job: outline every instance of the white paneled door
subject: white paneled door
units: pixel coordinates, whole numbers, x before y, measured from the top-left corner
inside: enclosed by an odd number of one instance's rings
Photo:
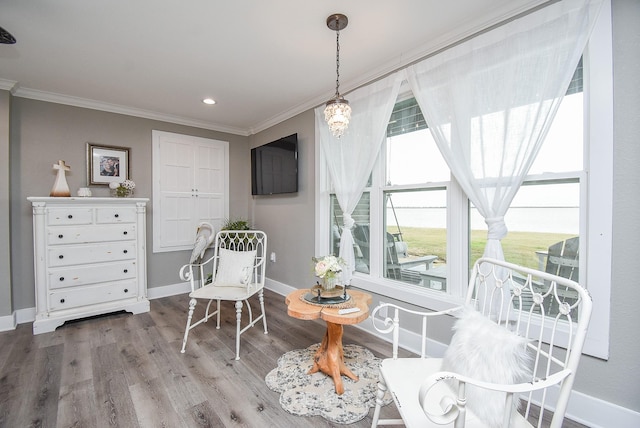
[[[197,226],[202,221],[210,222],[217,230],[228,216],[228,142],[154,130],[152,134],[153,144],[153,252],[160,252],[192,249]]]

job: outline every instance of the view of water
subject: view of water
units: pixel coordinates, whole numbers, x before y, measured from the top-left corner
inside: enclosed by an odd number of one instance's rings
[[[552,207],[548,208],[532,207],[521,208],[512,206],[508,211],[505,217],[505,222],[509,231],[530,231],[574,234],[579,234],[579,207]],[[395,212],[400,226],[434,228],[446,228],[446,208],[400,208],[396,207]],[[476,209],[471,209],[471,230],[487,230],[487,226],[482,217],[478,214]],[[389,208],[387,212],[388,226],[395,225],[393,211]]]

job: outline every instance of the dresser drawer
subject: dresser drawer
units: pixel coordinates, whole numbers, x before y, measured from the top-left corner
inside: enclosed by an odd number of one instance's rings
[[[48,266],[53,267],[92,263],[136,259],[136,243],[132,240],[119,242],[112,242],[104,244],[78,245],[71,245],[51,246],[48,250]]]
[[[93,210],[90,208],[52,208],[47,210],[47,224],[51,226],[64,225],[76,225],[91,224],[93,221]]]
[[[87,226],[69,227],[50,227],[47,231],[47,241],[49,245],[66,244],[74,244],[128,240],[134,240],[136,237],[136,224],[123,224],[121,225]]]
[[[74,289],[68,289],[51,292],[48,298],[50,311],[55,311],[74,308],[137,297],[137,293],[135,281],[123,281],[118,283],[104,284]]]
[[[135,278],[137,273],[135,261],[118,262],[69,267],[53,268],[49,269],[48,276],[49,289],[57,289],[69,287],[75,287],[90,284]]]
[[[96,209],[96,223],[100,224],[109,223],[132,223],[136,221],[136,213],[135,208],[127,207],[103,207]]]

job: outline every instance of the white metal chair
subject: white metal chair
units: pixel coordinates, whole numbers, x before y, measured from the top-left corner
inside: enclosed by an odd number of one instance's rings
[[[478,260],[473,268],[464,306],[438,312],[416,311],[385,303],[375,308],[370,316],[378,332],[393,334],[392,357],[381,362],[379,386],[372,426],[395,424],[403,424],[409,427],[475,427],[500,426],[504,427],[541,426],[546,412],[553,411],[550,427],[561,428],[564,419],[576,371],[581,355],[592,310],[591,296],[582,286],[568,279],[506,262],[484,258]],[[454,313],[461,314],[454,325],[454,335],[442,359],[427,357],[427,324],[437,317]],[[401,315],[405,324],[422,330],[421,356],[414,358],[398,358]],[[385,391],[390,391],[402,419],[379,419]],[[579,298],[564,302],[560,290],[573,289]],[[546,313],[547,300],[555,300],[560,311],[553,314]],[[549,289],[542,292],[533,285],[542,281],[550,283]],[[534,298],[525,305],[523,299],[524,294]],[[504,294],[510,297],[510,305],[505,304]],[[388,311],[382,322],[378,317]],[[536,405],[541,411],[536,415]]]
[[[263,292],[265,280],[267,237],[264,232],[255,230],[244,231],[222,230],[215,235],[213,256],[201,263],[192,263],[184,265],[180,271],[180,278],[191,283],[191,289],[188,316],[181,352],[185,352],[189,331],[216,315],[216,328],[220,329],[220,319],[221,301],[234,301],[236,312],[236,360],[239,360],[240,337],[242,333],[262,319],[264,330],[264,334],[268,334],[265,313]],[[192,323],[193,314],[198,300],[207,301],[204,317]],[[254,295],[258,296],[261,312],[255,319],[248,299]],[[243,327],[241,325],[243,301],[248,310],[248,324]],[[211,313],[210,308],[213,301],[216,301],[216,309]]]

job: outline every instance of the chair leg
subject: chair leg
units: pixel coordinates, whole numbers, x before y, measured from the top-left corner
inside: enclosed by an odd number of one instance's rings
[[[266,315],[265,311],[264,300],[263,291],[262,289],[259,293],[259,299],[262,315],[264,330],[264,334],[268,334],[267,325]]]
[[[376,405],[373,416],[372,423],[372,428],[377,428],[380,415],[381,408],[384,404],[383,400],[387,389],[386,385],[384,382],[382,375],[380,375],[378,385],[378,389],[376,397]]]
[[[197,303],[197,300],[192,298],[189,303],[189,307],[188,316],[187,322],[183,339],[181,353],[185,352],[186,345],[193,315],[195,307]]]
[[[216,329],[220,329],[220,305],[221,301],[219,300],[217,300],[216,307],[217,315],[216,322]]]
[[[237,326],[236,333],[236,360],[240,360],[239,354],[240,346],[241,324],[241,317],[243,304],[241,300],[237,301],[236,301],[235,305],[236,311]]]

